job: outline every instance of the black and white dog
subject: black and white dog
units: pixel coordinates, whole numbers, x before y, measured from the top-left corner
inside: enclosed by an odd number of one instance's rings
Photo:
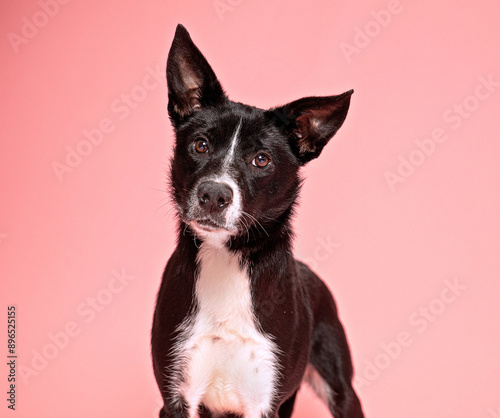
[[[183,26],[178,25],[167,63],[168,112],[175,130],[176,140],[170,176],[172,194],[179,218],[177,246],[166,266],[158,296],[152,332],[152,353],[155,376],[164,401],[159,417],[213,417],[282,418],[291,416],[296,395],[302,381],[307,381],[324,401],[335,418],[363,418],[362,408],[351,384],[353,371],[348,344],[332,297],[325,284],[307,266],[293,259],[291,220],[301,184],[300,167],[320,155],[323,148],[344,122],[348,109],[352,90],[337,96],[303,98],[281,107],[265,110],[229,100],[210,66]]]

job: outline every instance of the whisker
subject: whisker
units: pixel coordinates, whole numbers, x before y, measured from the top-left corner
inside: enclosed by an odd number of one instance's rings
[[[240,221],[242,223],[247,234],[247,244],[250,240],[250,232],[249,234],[250,225],[246,218],[245,219],[246,212],[243,212],[242,215],[243,215]]]
[[[176,212],[176,211],[174,207],[172,207],[163,215],[166,216],[173,216],[175,220]]]
[[[155,210],[154,213],[155,214],[161,209],[165,207],[166,206],[168,206],[171,202],[170,200],[164,203]],[[169,208],[169,212],[173,209],[172,207],[170,210]]]
[[[269,235],[265,228],[263,226],[255,217],[248,213],[244,211],[241,212],[243,213],[247,216],[252,220],[253,220],[256,225],[260,227],[265,234],[269,237]]]
[[[164,193],[169,193],[169,191],[165,189],[160,189],[152,187],[149,189],[156,191],[158,191]]]

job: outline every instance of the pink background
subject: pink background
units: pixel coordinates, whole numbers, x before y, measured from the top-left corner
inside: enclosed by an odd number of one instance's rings
[[[155,299],[162,270],[175,242],[173,220],[167,200],[165,175],[174,138],[167,116],[164,65],[177,22],[185,25],[233,99],[266,108],[305,96],[337,94],[353,87],[355,91],[348,120],[321,156],[304,170],[307,177],[296,222],[296,254],[316,269],[334,291],[352,348],[358,391],[368,418],[459,417],[494,418],[500,413],[500,220],[500,122],[498,110],[500,105],[500,6],[494,0],[331,2],[243,0],[189,1],[40,1],[3,1],[0,7],[1,35],[1,139],[0,158],[1,200],[0,237],[1,311],[6,319],[8,304],[18,306],[18,354],[17,417],[156,417],[159,397],[153,377],[149,349],[149,335]],[[308,389],[301,390],[295,417],[329,417],[328,413]],[[2,360],[1,393],[8,391],[6,361]],[[1,353],[6,356],[6,328],[0,332]],[[8,404],[2,400],[0,416]]]

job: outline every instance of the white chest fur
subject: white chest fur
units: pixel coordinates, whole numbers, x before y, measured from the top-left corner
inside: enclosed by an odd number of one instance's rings
[[[272,340],[257,329],[251,301],[250,284],[246,269],[240,269],[239,259],[223,248],[216,248],[203,244],[199,253],[200,273],[196,283],[196,296],[198,304],[197,314],[186,323],[183,332],[184,339],[175,350],[182,356],[182,380],[177,388],[188,404],[190,417],[195,417],[198,405],[202,403],[216,413],[229,412],[241,414],[246,418],[259,418],[270,409],[275,394],[274,389],[277,372],[276,347]]]

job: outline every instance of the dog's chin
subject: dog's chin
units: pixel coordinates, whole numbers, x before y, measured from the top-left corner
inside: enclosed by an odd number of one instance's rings
[[[192,220],[187,222],[188,225],[197,237],[208,244],[212,245],[216,247],[222,247],[228,242],[231,237],[237,233],[237,231],[217,224],[209,220]]]

